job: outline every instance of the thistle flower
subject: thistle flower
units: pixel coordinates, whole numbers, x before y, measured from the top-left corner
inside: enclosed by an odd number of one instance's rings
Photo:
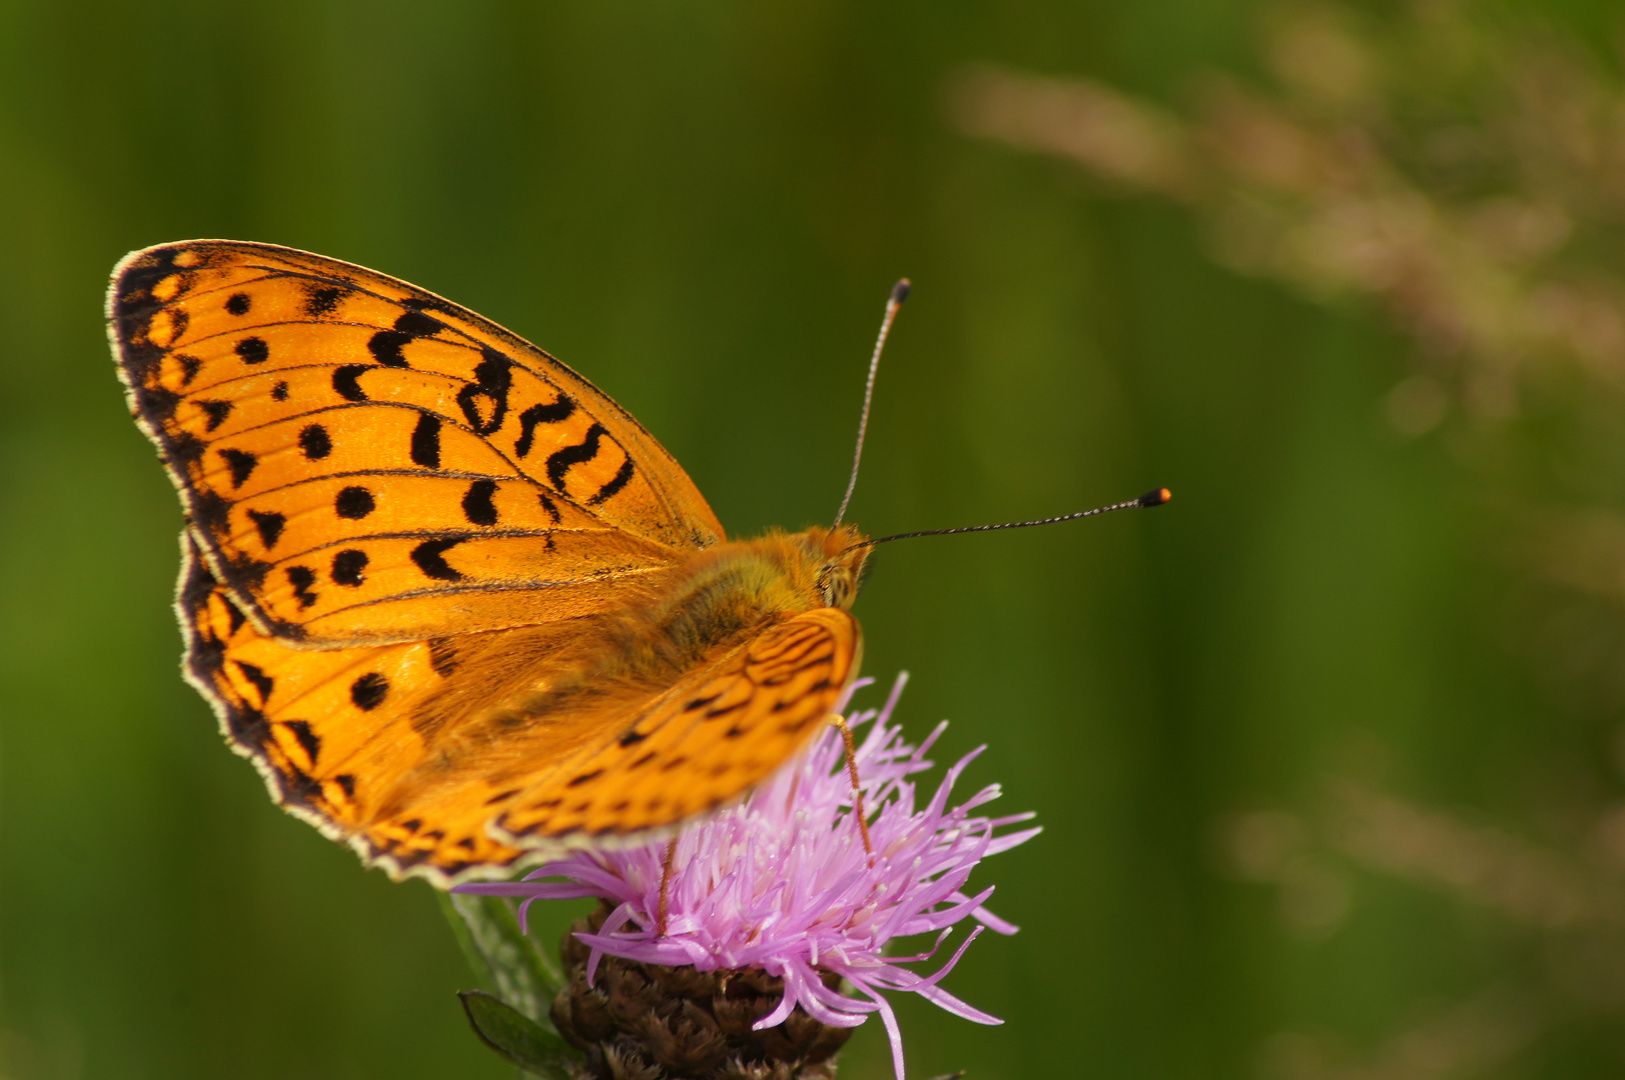
[[[840,730],[831,726],[797,759],[733,807],[679,830],[673,840],[620,850],[579,850],[541,867],[519,882],[459,886],[457,891],[521,898],[520,920],[537,899],[598,897],[606,903],[600,925],[584,924],[574,935],[586,957],[575,988],[566,987],[554,1016],[569,1037],[572,1011],[563,1001],[574,989],[592,991],[606,956],[646,967],[638,982],[673,983],[670,971],[718,972],[723,980],[704,980],[709,995],[736,973],[759,989],[764,973],[783,996],[759,1006],[747,1029],[761,1034],[794,1020],[804,1032],[790,1042],[828,1055],[845,1037],[818,1040],[806,1028],[850,1029],[878,1011],[888,1033],[898,1080],[905,1077],[901,1034],[886,991],[912,991],[957,1015],[986,1025],[1003,1022],[942,989],[940,983],[984,928],[1009,935],[1018,929],[985,909],[992,886],[969,896],[963,889],[981,858],[1010,849],[1041,830],[997,831],[1033,815],[987,818],[973,813],[1001,793],[991,784],[957,807],[948,807],[953,786],[981,748],[956,762],[924,806],[918,806],[913,776],[933,767],[925,756],[947,725],[943,722],[916,748],[889,721],[907,676],[900,676],[883,708],[852,716],[850,727],[873,723],[848,764]],[[931,960],[958,923],[968,918],[979,924],[935,972],[922,974],[904,965]],[[884,955],[892,939],[936,932],[936,943],[922,954],[897,957]],[[719,1010],[694,1022],[729,1025]],[[671,870],[664,901],[660,889],[669,851]],[[761,1075],[795,1075],[782,1069]],[[861,822],[853,802],[865,808]]]

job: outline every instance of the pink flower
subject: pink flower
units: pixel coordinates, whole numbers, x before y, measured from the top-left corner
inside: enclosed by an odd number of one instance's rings
[[[755,1024],[756,1030],[780,1025],[797,1006],[825,1025],[853,1028],[878,1011],[888,1031],[898,1080],[905,1076],[900,1031],[885,991],[911,991],[964,1018],[986,1024],[1002,1023],[941,988],[940,982],[984,928],[1010,935],[1018,929],[983,908],[994,888],[967,895],[966,882],[981,858],[1016,847],[1040,832],[1039,827],[997,835],[999,829],[1032,818],[1031,813],[991,819],[973,813],[1001,793],[990,784],[956,807],[947,806],[955,783],[981,748],[955,763],[924,806],[917,806],[913,776],[933,767],[924,756],[947,725],[941,723],[919,747],[909,745],[889,720],[905,682],[903,674],[883,707],[852,716],[853,727],[874,721],[857,750],[856,760],[872,855],[853,815],[853,791],[839,730],[831,725],[807,751],[736,805],[678,830],[664,936],[658,930],[661,876],[668,841],[620,850],[580,850],[541,867],[519,882],[457,886],[457,891],[524,898],[519,917],[536,899],[598,897],[616,905],[598,932],[577,935],[591,950],[586,975],[590,984],[602,955],[703,971],[757,967],[783,980],[784,996],[775,1010]],[[979,924],[935,973],[922,974],[902,965],[930,960],[958,923],[969,917]],[[922,955],[885,956],[892,939],[935,932],[936,943]],[[819,971],[841,975],[860,997],[826,987]]]

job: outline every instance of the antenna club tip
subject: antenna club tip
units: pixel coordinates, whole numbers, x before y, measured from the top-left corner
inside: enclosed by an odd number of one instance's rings
[[[899,305],[905,301],[910,294],[912,287],[911,283],[906,277],[898,281],[891,290],[890,303]]]
[[[1159,488],[1142,495],[1138,500],[1138,505],[1143,508],[1158,506],[1168,502],[1171,498],[1171,491],[1166,488]]]

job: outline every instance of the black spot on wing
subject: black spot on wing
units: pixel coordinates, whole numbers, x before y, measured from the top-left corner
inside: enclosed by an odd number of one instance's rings
[[[202,366],[202,360],[197,357],[185,354],[174,354],[173,358],[181,365],[183,375],[181,385],[186,386],[195,378]]]
[[[222,593],[222,600],[227,613],[230,634],[234,634],[241,629],[246,622],[246,614],[227,596]]]
[[[489,479],[480,479],[473,482],[463,498],[462,507],[466,519],[472,524],[489,526],[496,524],[499,518],[493,497],[497,489],[496,481]]]
[[[408,310],[398,317],[393,324],[394,330],[415,337],[426,337],[431,336],[446,328],[446,324],[420,310]]]
[[[246,364],[260,364],[269,359],[270,353],[269,347],[263,339],[255,336],[249,336],[238,341],[234,347],[234,351]]]
[[[312,767],[316,764],[320,750],[321,742],[320,737],[316,735],[307,721],[299,720],[282,722],[293,733],[300,746],[305,752]]]
[[[441,420],[428,412],[420,415],[411,437],[410,446],[410,455],[413,462],[425,468],[439,468],[441,452],[440,439]]]
[[[452,538],[426,541],[416,546],[411,553],[412,560],[425,575],[436,580],[454,581],[463,579],[463,575],[445,562],[444,553],[461,542],[461,538]]]
[[[468,423],[478,434],[489,435],[501,427],[508,409],[508,398],[512,383],[511,368],[515,365],[511,359],[487,347],[483,350],[482,359],[475,369],[473,383],[464,386],[458,393],[459,404]]]
[[[368,350],[380,365],[403,368],[410,366],[401,352],[402,347],[413,339],[413,335],[395,330],[380,330],[373,334],[368,343]]]
[[[376,507],[376,501],[371,491],[363,486],[347,486],[340,491],[335,499],[335,511],[342,519],[357,520],[367,517]]]
[[[250,476],[258,464],[258,457],[250,452],[235,448],[225,448],[217,451],[229,468],[233,489],[238,489]]]
[[[267,704],[274,688],[274,680],[261,669],[255,665],[241,661],[232,661],[235,666],[243,676],[247,680],[256,688],[262,705]]]
[[[312,318],[321,318],[333,313],[346,292],[343,288],[331,286],[319,286],[310,288],[306,295],[303,306],[305,313]]]
[[[356,779],[354,775],[350,774],[340,774],[333,777],[333,779],[343,790],[346,796],[353,799],[356,785]]]
[[[285,381],[278,381],[273,388],[271,397],[278,402],[287,401],[289,394],[289,384]]]
[[[332,375],[332,384],[335,391],[346,400],[353,402],[360,402],[369,400],[364,390],[359,386],[358,379],[360,375],[372,369],[373,365],[351,364],[335,368]]]
[[[350,689],[350,696],[355,705],[365,711],[369,711],[379,706],[388,695],[390,684],[386,676],[378,672],[369,672],[356,679]]]
[[[309,460],[317,460],[325,458],[331,453],[333,444],[330,436],[325,427],[319,424],[310,424],[300,431],[299,446],[304,457]]]
[[[364,581],[364,571],[370,559],[364,551],[357,549],[344,549],[335,554],[333,558],[330,576],[335,583],[349,587],[359,587]]]
[[[560,422],[572,415],[576,407],[575,402],[561,391],[554,402],[535,404],[522,411],[519,415],[521,432],[515,444],[515,454],[522,459],[527,456],[533,447],[535,431],[539,424]]]
[[[274,546],[282,533],[286,523],[286,516],[277,512],[268,512],[249,509],[247,513],[257,529],[264,547],[268,550]]]
[[[549,456],[546,463],[546,472],[550,482],[556,490],[563,491],[563,481],[568,470],[575,465],[590,462],[599,452],[600,441],[608,433],[601,425],[595,422],[587,431],[582,443],[564,447]]]
[[[630,481],[634,473],[633,463],[629,457],[624,460],[622,465],[614,477],[603,485],[598,492],[587,500],[587,504],[591,506],[600,505],[617,493]]]
[[[213,432],[228,418],[234,407],[234,403],[230,401],[212,400],[197,400],[196,403],[207,415],[206,431]]]
[[[287,567],[286,572],[288,580],[300,602],[301,609],[306,609],[316,603],[319,595],[310,588],[316,583],[316,573],[311,568],[301,565]]]
[[[408,367],[409,365],[402,352],[403,347],[416,338],[430,336],[446,328],[444,323],[420,311],[410,310],[396,318],[393,329],[377,331],[369,340],[368,348],[376,361],[382,365],[394,367]]]
[[[556,505],[546,492],[538,490],[537,494],[540,505],[549,516],[553,524],[559,524],[562,520],[561,515]]]
[[[234,316],[242,316],[247,314],[251,307],[251,299],[248,293],[239,292],[231,295],[224,304],[226,311]]]

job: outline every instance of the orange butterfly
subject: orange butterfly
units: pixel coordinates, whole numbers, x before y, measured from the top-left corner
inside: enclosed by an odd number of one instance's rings
[[[815,734],[857,671],[861,634],[849,611],[869,547],[851,526],[731,542],[689,477],[637,421],[569,367],[488,320],[407,283],[341,261],[270,245],[200,239],[135,251],[116,266],[107,305],[111,339],[135,418],[157,445],[187,513],[177,607],[186,639],[185,675],[215,707],[228,741],[260,768],[276,801],[396,877],[421,876],[440,886],[544,860],[563,846],[645,833],[721,806],[767,775]]]

